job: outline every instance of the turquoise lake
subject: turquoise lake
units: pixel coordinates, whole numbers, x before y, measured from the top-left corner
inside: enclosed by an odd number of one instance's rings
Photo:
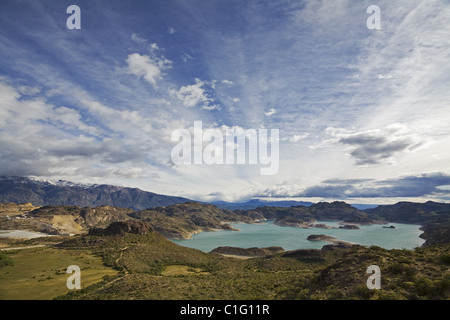
[[[245,248],[258,247],[280,246],[286,250],[303,249],[319,249],[330,242],[314,241],[309,241],[305,239],[310,235],[315,234],[322,234],[334,237],[338,239],[355,243],[367,246],[375,245],[388,249],[412,249],[416,247],[420,247],[424,242],[419,236],[423,231],[419,230],[420,226],[411,224],[392,223],[385,225],[376,224],[359,226],[360,230],[333,229],[284,227],[273,224],[273,221],[266,221],[256,224],[231,224],[241,231],[216,231],[202,232],[189,239],[177,240],[173,239],[172,241],[180,245],[198,249],[207,253],[218,246],[228,246]],[[338,221],[317,221],[328,226],[338,228],[340,225]],[[396,229],[383,228],[383,226],[391,226],[392,224]]]

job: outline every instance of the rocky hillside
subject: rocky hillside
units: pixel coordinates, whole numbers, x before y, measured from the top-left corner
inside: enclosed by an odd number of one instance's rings
[[[40,207],[28,206],[21,204],[17,205],[12,203],[1,204],[0,207],[8,208],[0,212],[0,229],[26,229],[38,232],[46,233],[52,235],[72,235],[88,233],[90,228],[99,227],[106,227],[116,221],[123,221],[133,219],[127,215],[134,211],[131,209],[103,206],[94,208],[73,206],[59,206],[53,205]],[[13,214],[21,209],[20,214]]]
[[[154,232],[153,228],[148,222],[142,221],[134,221],[130,220],[128,221],[121,221],[113,222],[107,227],[100,232],[101,234],[108,235],[125,235],[126,233],[143,235]],[[97,228],[97,234],[99,233]]]
[[[390,222],[409,223],[420,224],[432,221],[441,216],[446,215],[450,212],[450,203],[438,203],[430,201],[425,203],[399,202],[393,205],[381,205],[375,208],[363,210],[364,212],[375,219],[383,219]]]
[[[105,205],[140,210],[158,206],[166,206],[178,203],[183,203],[190,200],[180,197],[167,196],[141,190],[137,188],[131,188],[107,185],[75,185],[67,182],[53,183],[34,180],[23,177],[0,177],[0,202],[25,203],[30,203],[35,206],[52,205],[72,205],[84,207],[95,207]]]
[[[39,207],[35,207],[28,205],[18,205],[10,203],[0,205],[0,229],[27,229],[54,235],[68,235],[87,234],[92,228],[105,228],[114,222],[123,221],[139,221],[149,223],[155,231],[169,238],[189,238],[195,233],[220,229],[227,230],[235,230],[228,222],[252,222],[256,221],[251,217],[220,209],[212,205],[193,202],[188,202],[184,204],[176,204],[165,207],[159,207],[138,211],[132,209],[108,206],[90,207],[83,207],[68,205],[54,205]]]
[[[430,246],[437,244],[450,243],[450,203],[438,203],[429,201],[425,203],[400,202],[393,205],[385,205],[370,209],[364,210],[374,219],[379,219],[391,222],[410,223],[421,224],[424,231],[421,237],[427,240],[426,241],[423,246]]]
[[[0,229],[25,229],[59,235],[88,233],[90,228],[104,228],[116,221],[137,220],[146,221],[151,224],[155,231],[169,238],[188,238],[195,234],[200,232],[220,229],[225,230],[235,230],[229,223],[252,223],[262,220],[274,220],[277,225],[285,226],[328,228],[322,224],[317,224],[317,220],[334,220],[343,221],[355,228],[354,224],[389,222],[412,223],[421,224],[424,231],[422,237],[426,240],[425,245],[430,246],[434,244],[450,242],[450,210],[446,211],[450,204],[434,203],[429,202],[424,204],[404,202],[389,206],[381,206],[377,208],[361,211],[343,202],[319,203],[308,207],[298,206],[288,208],[270,207],[264,207],[248,210],[237,210],[231,211],[218,208],[214,205],[195,202],[190,202],[161,206],[140,210],[111,206],[84,207],[71,205],[52,205],[36,207],[30,203],[16,205],[12,203],[0,204]]]
[[[278,225],[289,225],[288,221],[298,222],[299,226],[302,226],[302,222],[309,223],[313,222],[315,220],[337,220],[350,223],[369,224],[374,222],[374,219],[370,217],[367,213],[356,208],[344,202],[339,202],[337,201],[332,203],[322,202],[307,207],[305,206],[295,206],[287,208],[281,207],[262,207],[249,210],[235,210],[234,212],[244,215],[251,215],[255,217],[264,218],[270,220],[275,220]]]
[[[165,236],[171,238],[189,238],[194,234],[204,231],[211,231],[216,229],[235,230],[228,222],[240,222],[251,223],[261,218],[264,219],[261,215],[254,216],[234,212],[227,210],[220,209],[213,205],[194,202],[189,202],[182,204],[177,204],[166,207],[158,207],[150,209],[138,211],[128,215],[133,218],[150,222],[154,227],[156,231]]]

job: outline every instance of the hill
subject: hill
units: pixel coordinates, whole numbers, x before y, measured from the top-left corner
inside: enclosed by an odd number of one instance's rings
[[[185,198],[158,194],[141,190],[137,188],[132,188],[108,185],[79,185],[63,181],[53,183],[45,181],[40,181],[22,177],[6,177],[4,176],[0,178],[0,202],[25,203],[31,203],[35,206],[54,205],[71,205],[85,207],[93,207],[106,205],[140,210],[152,207],[163,206],[179,203],[183,203],[190,200]]]
[[[423,246],[429,246],[442,243],[450,243],[450,203],[438,203],[429,201],[425,203],[401,202],[391,205],[384,205],[371,209],[364,210],[368,215],[374,219],[379,219],[391,222],[422,224],[421,228],[425,232],[420,236],[426,240]]]
[[[204,231],[212,231],[217,229],[234,230],[234,228],[228,223],[233,222],[238,222],[251,223],[263,217],[259,215],[255,216],[246,214],[246,211],[240,214],[232,211],[220,209],[213,205],[195,202],[187,202],[183,204],[176,204],[165,207],[159,207],[138,211],[128,215],[133,218],[150,222],[154,227],[156,231],[165,236],[171,238],[189,238],[194,234]]]
[[[113,278],[106,278],[101,282],[82,290],[72,292],[59,299],[162,299],[201,300],[216,299],[222,300],[285,299],[310,299],[314,300],[333,299],[399,299],[448,299],[450,295],[450,283],[448,246],[437,246],[413,250],[388,250],[377,247],[368,248],[357,246],[347,247],[327,246],[320,250],[315,249],[290,251],[274,250],[262,258],[240,259],[223,257],[224,250],[220,249],[220,254],[206,253],[194,249],[178,246],[156,233],[148,233],[144,235],[127,233],[121,236],[83,236],[68,240],[58,246],[60,249],[85,248],[102,257],[107,266],[116,268],[122,273]],[[368,275],[365,270],[371,265],[378,265],[382,273],[382,290],[369,290],[366,286]],[[250,248],[251,254],[262,252],[267,249]],[[237,253],[235,247],[232,252]]]
[[[274,201],[258,199],[251,199],[245,202],[236,202],[216,201],[208,202],[222,209],[232,210],[249,210],[262,207],[285,207],[304,206],[308,207],[314,204],[313,202],[292,200],[278,200]],[[377,205],[367,204],[352,204],[352,206],[360,210],[362,210],[377,207]]]
[[[425,203],[401,202],[391,205],[380,205],[374,208],[364,210],[364,212],[375,218],[380,219],[380,218],[391,222],[408,223],[412,223],[419,224],[432,221],[442,215],[446,215],[450,210],[450,203],[438,203],[431,201]]]
[[[35,207],[28,204],[16,204],[10,203],[0,204],[0,229],[8,229],[12,230],[25,229],[55,235],[72,235],[87,234],[92,228],[104,228],[114,222],[123,221],[144,221],[150,223],[157,232],[169,238],[189,238],[196,233],[221,229],[226,230],[235,230],[228,222],[240,222],[251,223],[263,217],[259,215],[248,215],[220,209],[210,204],[205,204],[194,202],[187,202],[182,204],[173,204],[166,207],[157,207],[138,211],[126,208],[108,206],[90,207],[82,207],[71,205],[51,205],[39,207]]]
[[[260,207],[248,210],[235,210],[234,212],[244,215],[248,215],[261,216],[269,220],[275,220],[279,225],[283,225],[286,220],[292,220],[293,218],[301,222],[304,221],[304,222],[316,220],[338,220],[350,223],[359,223],[364,224],[373,223],[374,221],[367,213],[356,208],[344,202],[338,201],[330,203],[326,202],[322,202],[308,206],[276,207]]]
[[[256,199],[252,199],[245,202],[239,202],[233,203],[235,202],[214,201],[210,203],[222,209],[233,210],[248,210],[257,208],[262,207],[281,207],[304,206],[309,206],[313,204],[312,202],[298,201],[272,201]]]

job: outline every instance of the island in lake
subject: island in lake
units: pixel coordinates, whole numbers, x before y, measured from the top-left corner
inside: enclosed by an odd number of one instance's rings
[[[318,235],[309,235],[307,238],[308,241],[325,241],[330,242],[333,244],[342,246],[342,245],[346,246],[350,246],[355,245],[355,243],[347,241],[337,239],[337,238],[331,236],[320,234]]]

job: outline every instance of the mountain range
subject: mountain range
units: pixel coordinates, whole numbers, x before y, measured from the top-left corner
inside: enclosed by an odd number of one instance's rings
[[[40,181],[24,177],[10,177],[2,176],[0,179],[0,202],[25,203],[31,203],[35,206],[52,205],[72,205],[84,207],[93,207],[106,205],[140,210],[146,209],[151,207],[166,206],[173,204],[183,203],[191,200],[182,197],[168,196],[145,191],[135,188],[124,187],[108,185],[90,185],[76,184],[66,181],[61,180],[56,182]]]
[[[339,220],[349,223],[364,224],[393,222],[421,224],[424,232],[422,237],[426,239],[426,245],[450,242],[450,204],[429,201],[425,203],[402,202],[392,205],[383,205],[362,210],[339,200],[331,203],[323,202],[314,204],[306,202],[283,202],[255,200],[237,204],[218,202],[214,205],[192,201],[186,198],[163,195],[132,188],[107,185],[81,185],[65,181],[51,182],[34,180],[23,177],[0,177],[0,203],[27,203],[35,207],[47,206],[35,211],[31,207],[32,217],[46,217],[39,220],[29,220],[39,225],[34,227],[41,231],[43,226],[52,230],[61,222],[53,220],[55,215],[72,215],[76,221],[75,226],[67,227],[67,217],[55,219],[64,219],[66,229],[86,229],[119,220],[130,219],[149,221],[157,231],[169,237],[179,237],[184,238],[201,231],[215,229],[232,229],[229,225],[223,222],[238,221],[250,222],[267,219],[273,220],[280,225],[300,225],[312,223],[316,220]],[[19,220],[10,220],[7,224],[16,223]]]
[[[172,204],[184,203],[193,200],[182,197],[164,195],[133,188],[102,184],[86,184],[74,183],[66,180],[50,181],[44,181],[32,179],[26,177],[8,176],[0,176],[0,203],[12,202],[13,203],[31,203],[36,206],[51,205],[72,205],[84,207],[93,207],[106,205],[141,210],[154,207],[164,206],[168,206]],[[232,202],[220,201],[202,202],[212,204],[221,209],[232,210],[248,210],[263,207],[281,207],[304,206],[308,207],[314,204],[313,202],[288,200],[273,201],[257,199],[251,199],[245,202]],[[353,207],[361,210],[376,207],[375,205],[352,204]]]

